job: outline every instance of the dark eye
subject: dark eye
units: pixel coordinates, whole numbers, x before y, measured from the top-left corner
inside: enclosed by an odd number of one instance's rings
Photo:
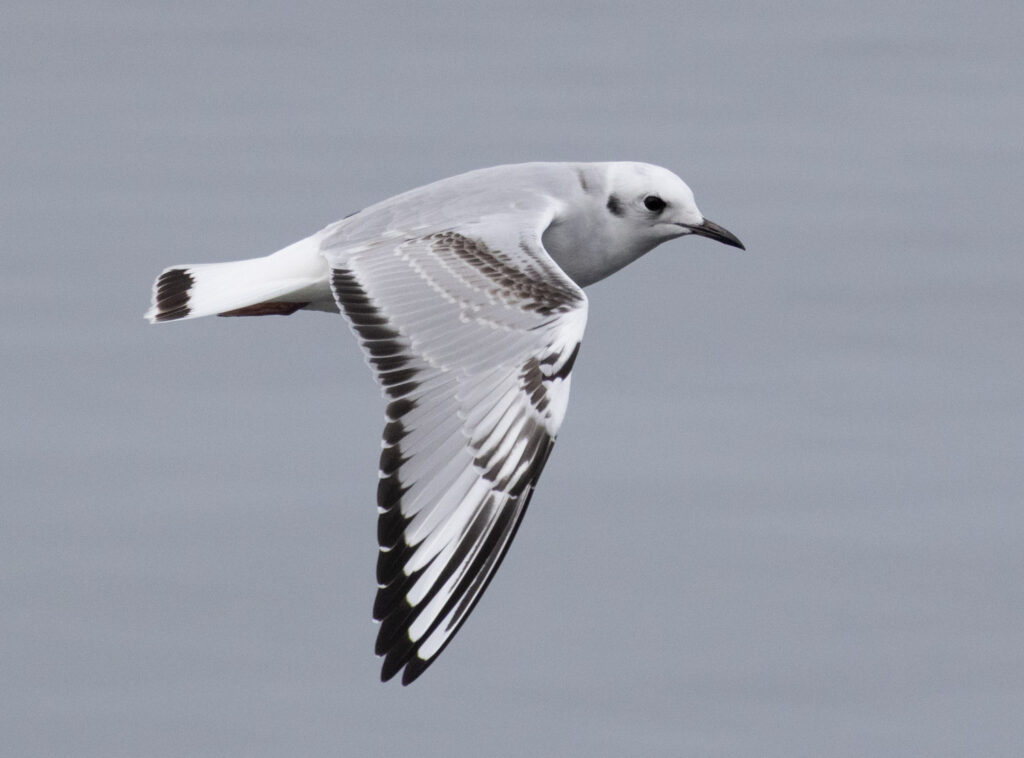
[[[646,209],[653,212],[661,212],[666,206],[666,202],[658,196],[650,195],[644,198],[643,202]]]

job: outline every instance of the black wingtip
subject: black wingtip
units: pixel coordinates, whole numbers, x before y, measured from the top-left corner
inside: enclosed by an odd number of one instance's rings
[[[401,682],[403,686],[408,686],[418,678],[433,662],[436,658],[428,660],[424,660],[415,655],[407,662],[403,672]]]
[[[410,659],[414,658],[414,644],[407,635],[403,638],[398,640],[394,647],[384,656],[381,672],[381,681],[385,682],[390,680],[410,662]],[[403,674],[403,683],[407,683]]]
[[[433,663],[437,656],[426,661],[414,654],[403,658],[386,656],[381,671],[381,682],[387,682],[396,677],[401,671],[401,677],[400,681],[402,686],[408,686],[418,679]]]

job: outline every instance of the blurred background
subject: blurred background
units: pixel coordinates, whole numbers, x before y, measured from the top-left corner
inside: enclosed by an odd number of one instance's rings
[[[546,3],[15,2],[0,25],[0,385],[0,752],[12,756],[629,756],[1019,756],[1024,748],[1024,380],[1021,180],[1024,151],[1024,10],[1019,2]],[[644,160],[672,168],[693,187],[702,211],[745,241],[748,253],[697,239],[673,241],[590,291],[590,318],[566,424],[512,551],[482,602],[442,659],[411,688],[379,684],[373,625],[376,466],[383,402],[342,319],[322,314],[146,325],[150,283],[165,265],[264,256],[371,202],[462,170],[522,160]]]

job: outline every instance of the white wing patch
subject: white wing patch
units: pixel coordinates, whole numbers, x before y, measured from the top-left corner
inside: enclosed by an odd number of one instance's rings
[[[381,622],[375,650],[384,657],[382,679],[388,680],[404,668],[402,680],[407,685],[424,671],[448,643],[476,604],[505,554],[521,520],[565,414],[572,368],[585,327],[587,303],[584,293],[551,261],[540,244],[541,227],[521,235],[523,214],[514,219],[498,219],[451,231],[383,240],[375,244],[326,250],[336,300],[358,337],[389,402],[380,463],[376,620]]]

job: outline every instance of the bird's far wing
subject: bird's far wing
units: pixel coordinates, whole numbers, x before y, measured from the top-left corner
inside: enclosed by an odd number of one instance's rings
[[[384,657],[381,679],[388,680],[404,668],[402,683],[409,684],[433,662],[463,623],[488,584],[511,543],[563,419],[568,399],[571,372],[585,326],[587,305],[585,294],[558,268],[543,249],[541,235],[551,216],[547,211],[483,216],[470,225],[422,233],[391,232],[385,240],[355,246],[325,244],[335,298],[358,338],[389,402],[380,463],[376,619],[381,622],[375,651]]]

